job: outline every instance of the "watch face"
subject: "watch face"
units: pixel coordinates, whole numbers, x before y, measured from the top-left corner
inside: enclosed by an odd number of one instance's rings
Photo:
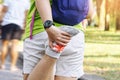
[[[52,26],[53,24],[53,22],[49,20],[47,20],[46,22],[45,20],[44,27],[47,28],[48,28]]]

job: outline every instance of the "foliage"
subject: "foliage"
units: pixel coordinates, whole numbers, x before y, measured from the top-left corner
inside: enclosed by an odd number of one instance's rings
[[[118,44],[119,43],[120,45],[120,33],[119,32],[115,32],[114,28],[113,30],[114,26],[112,29],[112,26],[110,31],[103,31],[98,28],[92,27],[88,27],[86,33],[86,42],[89,43],[96,43],[109,44]]]
[[[120,72],[120,33],[118,32],[113,31],[115,30],[105,31],[107,32],[103,31],[98,30],[100,29],[94,28],[87,28],[87,30],[85,34],[86,38],[85,56],[84,63],[84,69],[87,73],[91,73],[99,75],[105,78],[105,80],[116,80],[120,79],[120,74],[119,76]]]
[[[4,0],[0,0],[0,3],[4,2],[2,1]]]

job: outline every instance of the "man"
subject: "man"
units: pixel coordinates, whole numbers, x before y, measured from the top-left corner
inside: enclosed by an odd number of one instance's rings
[[[67,32],[56,27],[59,25],[54,26],[51,9],[50,2],[49,0],[31,0],[31,7],[29,11],[27,22],[27,24],[24,37],[25,37],[24,46],[24,66],[23,70],[24,76],[24,80],[76,80],[84,74],[83,70],[84,46],[84,34],[82,30],[80,30],[78,34],[72,37],[71,34],[67,33]],[[62,52],[59,53],[59,52],[53,50],[54,46],[54,42],[57,44],[65,47]],[[76,30],[81,28],[82,27],[81,24],[77,24],[79,25],[75,25]],[[32,39],[30,34],[31,32],[31,25],[33,25],[32,34]],[[37,10],[36,12],[36,8],[37,6]],[[91,14],[90,10],[89,13],[90,14]],[[35,11],[35,15],[34,13]],[[91,3],[91,0],[90,1]],[[34,22],[34,25],[33,24]]]
[[[22,34],[22,30],[24,29],[25,23],[25,18],[27,11],[29,8],[29,0],[4,0],[4,2],[2,6],[3,6],[2,10],[5,14],[1,24],[2,26],[2,46],[1,57],[1,61],[0,68],[3,69],[5,68],[5,62],[6,56],[8,52],[9,48],[11,48],[10,52],[11,54],[11,71],[13,71],[17,69],[16,64],[18,56],[18,44]]]

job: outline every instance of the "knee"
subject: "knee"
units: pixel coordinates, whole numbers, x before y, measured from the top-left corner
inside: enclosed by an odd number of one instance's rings
[[[77,80],[77,78],[75,77],[67,77],[59,76],[55,76],[55,80]]]
[[[23,80],[28,80],[28,76],[30,76],[28,74],[24,74],[23,76]]]

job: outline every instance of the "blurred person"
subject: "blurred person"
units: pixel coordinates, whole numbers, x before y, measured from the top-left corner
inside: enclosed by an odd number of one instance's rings
[[[84,74],[83,68],[84,50],[84,33],[81,28],[82,26],[80,22],[76,25],[74,25],[74,27],[70,25],[61,24],[57,23],[54,25],[55,21],[54,23],[51,7],[50,2],[50,0],[31,0],[31,4],[27,19],[27,26],[26,26],[24,38],[25,38],[24,43],[24,51],[23,49],[24,61],[23,70],[24,76],[24,80],[76,80]],[[65,7],[66,10],[67,2],[71,1],[72,2],[78,6],[79,4],[73,2],[76,0],[61,0],[62,1],[66,1],[66,3],[61,2]],[[71,33],[70,29],[71,29],[73,33],[77,31],[79,31],[79,33],[74,36],[71,35]],[[69,10],[71,10],[71,7],[72,7],[72,10],[75,10],[79,7],[70,6],[69,5]],[[89,6],[88,16],[90,16],[92,15],[92,11]],[[64,47],[66,48],[62,49],[62,52],[56,51],[59,50],[55,48],[59,48],[60,50],[60,46]],[[58,9],[58,8],[57,4],[54,4],[56,9],[57,11]],[[54,3],[60,0],[52,0]],[[84,29],[85,27],[85,21],[83,21]],[[87,4],[86,6],[90,5],[86,2],[85,4]],[[82,3],[83,0],[78,0]],[[63,28],[57,25],[62,25]],[[89,0],[90,3],[93,0]],[[64,17],[62,17],[63,13],[61,16],[64,20]],[[73,19],[71,18],[70,18],[71,20]],[[65,18],[64,22],[66,20]],[[67,28],[67,30],[64,29]],[[85,6],[82,8],[83,9]],[[68,16],[71,17],[73,16]],[[70,34],[69,32],[70,30]],[[57,43],[57,47],[56,45]]]
[[[3,6],[4,5],[0,4],[0,27],[4,16],[4,12],[1,10],[3,10]]]
[[[3,18],[3,14],[2,9],[3,7],[0,3],[0,25],[1,23]]]
[[[2,10],[5,14],[1,24],[2,26],[2,43],[1,58],[0,68],[3,69],[5,68],[5,60],[9,49],[10,47],[11,66],[10,70],[12,71],[17,70],[16,64],[18,57],[18,45],[19,41],[21,38],[22,32],[25,26],[26,21],[25,23],[25,21],[26,17],[25,19],[28,10],[29,8],[29,0],[4,0],[3,4],[2,5],[3,9],[2,7]]]

